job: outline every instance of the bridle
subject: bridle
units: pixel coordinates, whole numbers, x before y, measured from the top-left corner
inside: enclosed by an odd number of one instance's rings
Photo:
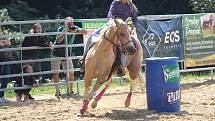
[[[124,43],[120,43],[122,44],[120,45],[119,45],[115,43],[112,41],[110,40],[115,40],[116,35],[120,40],[120,42],[122,42],[122,40],[120,36],[119,37],[119,33],[118,30],[121,29],[126,29],[126,27],[122,28],[122,26],[120,29],[120,25],[116,28],[116,32],[115,30],[114,35],[112,39],[108,39],[106,36],[106,33],[108,30],[105,31],[103,37],[104,35],[104,39],[108,41],[112,44],[118,48],[120,48],[123,52],[127,52],[127,48],[125,46],[131,42],[132,42],[131,38],[128,42]]]

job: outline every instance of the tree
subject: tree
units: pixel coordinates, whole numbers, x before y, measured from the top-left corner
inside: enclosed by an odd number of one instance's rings
[[[213,0],[190,0],[190,5],[192,6],[192,10],[195,12],[200,13],[211,13],[215,12],[215,1]]]
[[[60,0],[0,0],[0,7],[2,7],[8,9],[9,13],[10,16],[15,20],[24,20],[41,19],[41,17],[47,16],[47,17],[52,19],[57,17],[64,18],[67,16],[71,16],[77,19],[78,18],[88,18],[86,19],[95,18],[106,18],[108,11],[110,5],[113,0]],[[133,0],[134,3],[137,7],[139,11],[139,15],[146,15],[167,14],[179,14],[192,13],[191,7],[193,7],[189,4],[189,0],[176,0],[178,1],[170,0]]]

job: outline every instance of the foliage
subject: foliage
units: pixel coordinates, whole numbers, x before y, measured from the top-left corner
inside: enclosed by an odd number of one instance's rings
[[[11,19],[11,18],[8,14],[8,13],[7,9],[0,9],[0,22],[4,22],[12,20]]]
[[[14,18],[12,19],[19,20],[29,20],[38,18],[35,16],[38,12],[38,10],[34,8],[29,7],[26,1],[15,0],[11,3],[13,4],[6,5],[7,10],[8,8],[9,14],[10,16]]]
[[[9,10],[10,16],[16,20],[27,20],[38,19],[41,17],[47,16],[48,18],[52,18],[52,19],[57,17],[64,18],[67,16],[71,16],[75,18],[106,18],[109,8],[113,0],[103,0],[105,1],[97,0],[75,0],[77,1],[71,0],[8,0],[8,2],[7,2],[3,5],[2,6],[5,7]],[[148,0],[135,0],[134,3],[137,7],[139,11],[139,15],[143,15],[170,14],[177,14],[192,13],[188,0],[180,0],[176,1],[170,0],[158,0],[154,1]],[[1,0],[0,2],[0,7],[1,7]]]
[[[11,26],[4,25],[0,26],[0,33],[4,35],[18,35],[21,33],[14,31],[13,31],[16,27],[12,25],[13,26]],[[0,22],[5,22],[10,21],[13,19],[9,16],[8,11],[7,9],[6,9],[0,9]],[[22,38],[18,37],[16,38],[8,38],[11,39],[12,45],[13,47],[17,47],[20,43],[20,39]]]
[[[215,1],[213,0],[190,0],[190,5],[191,3],[192,9],[193,11],[199,13],[211,13],[215,12]]]
[[[105,18],[107,15],[108,10],[112,0],[106,0],[101,2],[101,0],[76,0],[78,1],[70,0],[34,0],[3,0],[4,2],[1,0],[0,3],[0,7],[2,8],[6,8],[8,11],[10,16],[15,20],[28,20],[45,18],[52,18],[52,19],[57,17],[64,18],[67,16],[71,16],[75,18]],[[139,15],[149,15],[154,14],[152,15],[161,14],[179,14],[206,12],[215,12],[215,1],[213,0],[180,0],[176,1],[170,0],[158,0],[154,1],[146,0],[135,0],[134,3],[137,7],[139,11]]]

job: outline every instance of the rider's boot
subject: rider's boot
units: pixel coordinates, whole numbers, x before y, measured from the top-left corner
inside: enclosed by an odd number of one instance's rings
[[[85,55],[86,51],[83,55],[83,59],[82,57],[79,61],[79,66],[81,67],[80,70],[82,76],[84,76],[85,68],[85,63],[86,53]]]

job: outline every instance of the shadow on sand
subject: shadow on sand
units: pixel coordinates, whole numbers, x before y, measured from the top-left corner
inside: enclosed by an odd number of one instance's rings
[[[159,117],[165,115],[171,115],[169,114],[176,116],[176,117],[179,116],[190,115],[189,112],[186,111],[172,112],[171,113],[167,112],[158,113],[155,111],[149,111],[146,109],[142,109],[126,110],[118,110],[114,109],[114,110],[111,111],[113,112],[107,112],[106,114],[98,115],[91,113],[89,113],[83,116],[83,117],[87,117],[103,119],[120,120],[130,121],[137,120],[159,120]]]

